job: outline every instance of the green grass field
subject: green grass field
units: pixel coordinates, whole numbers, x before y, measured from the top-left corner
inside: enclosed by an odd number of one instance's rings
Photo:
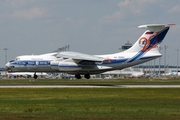
[[[0,88],[0,119],[11,120],[11,119],[16,120],[33,119],[37,120],[44,119],[51,119],[57,120],[61,119],[84,120],[82,119],[91,120],[118,119],[128,120],[137,119],[135,120],[144,119],[161,119],[166,120],[173,119],[180,119],[180,88],[58,88],[19,88],[15,89],[11,88]],[[0,80],[0,85],[6,84],[4,85],[41,84],[48,84],[52,82],[52,84],[113,84],[118,84],[123,83],[124,85],[125,80],[118,82],[115,80],[103,80],[106,82],[102,83],[101,80],[96,82],[93,80],[75,80],[40,80],[40,79],[36,81],[22,80]],[[166,82],[161,82],[157,79],[157,84],[163,83],[168,84],[179,84],[179,80],[162,80]],[[142,82],[136,82],[132,79],[133,80],[127,80],[127,84],[137,84]],[[145,83],[149,81],[142,80]],[[155,80],[154,82],[151,84],[155,84]]]
[[[180,102],[180,89],[124,89],[112,88],[114,89],[106,88],[101,89],[99,88],[73,88],[51,89],[46,89],[0,89],[0,119],[29,119],[63,119],[168,119],[180,119],[180,108],[179,110]]]

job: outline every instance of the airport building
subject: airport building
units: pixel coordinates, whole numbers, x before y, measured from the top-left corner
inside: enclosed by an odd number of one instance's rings
[[[121,50],[123,51],[129,49],[131,46],[132,48],[132,43],[128,43],[130,42],[128,40],[126,44],[125,42],[125,45],[122,45],[120,49]]]

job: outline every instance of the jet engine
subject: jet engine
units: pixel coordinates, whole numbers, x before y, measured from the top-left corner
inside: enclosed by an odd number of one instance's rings
[[[50,66],[52,70],[56,70],[59,71],[59,66],[58,68],[59,64],[60,61],[51,61],[50,64]]]
[[[59,65],[59,71],[76,71],[81,69],[81,68],[77,63],[73,62],[60,62]]]
[[[59,71],[76,71],[81,69],[81,68],[78,64],[74,62],[70,62],[58,61],[51,61],[50,66],[51,64],[51,69]]]

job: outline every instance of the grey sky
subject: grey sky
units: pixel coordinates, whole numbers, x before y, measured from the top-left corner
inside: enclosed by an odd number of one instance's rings
[[[70,50],[90,54],[104,54],[118,52],[120,47],[128,41],[134,44],[144,31],[144,30],[136,28],[141,24],[159,23],[163,24],[174,23],[177,25],[171,28],[161,46],[167,45],[167,62],[170,65],[176,65],[177,61],[177,53],[176,49],[180,49],[180,38],[178,37],[180,33],[180,0],[105,0],[2,0],[0,6],[0,34],[1,48],[0,52],[1,56],[0,63],[0,67],[4,67],[5,61],[5,52],[4,48],[8,48],[7,54],[8,56],[8,61],[19,55],[34,54],[41,54],[50,52],[62,46],[70,45]],[[162,53],[164,54],[164,50],[162,49]],[[156,60],[156,64],[158,64],[158,60]]]

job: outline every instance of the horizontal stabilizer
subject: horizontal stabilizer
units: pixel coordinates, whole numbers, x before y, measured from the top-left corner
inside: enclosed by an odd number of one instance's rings
[[[149,24],[145,25],[138,26],[138,28],[145,29],[146,29],[153,32],[159,31],[166,27],[166,25],[164,24]]]

